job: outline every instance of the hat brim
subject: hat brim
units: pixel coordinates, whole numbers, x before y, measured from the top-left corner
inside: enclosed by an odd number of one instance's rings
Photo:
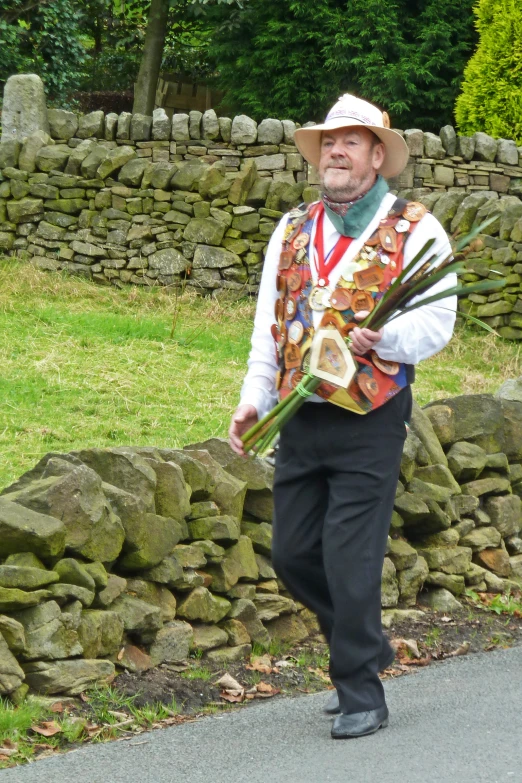
[[[342,118],[323,124],[310,127],[297,129],[294,134],[294,141],[299,151],[308,163],[318,168],[321,154],[321,137],[323,132],[344,128],[357,127],[364,127],[373,132],[385,146],[385,156],[379,172],[386,179],[397,176],[404,170],[409,158],[409,150],[403,138],[398,132],[391,129],[366,124],[355,120],[348,122]]]

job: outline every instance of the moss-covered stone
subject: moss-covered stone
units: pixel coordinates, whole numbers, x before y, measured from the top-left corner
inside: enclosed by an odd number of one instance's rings
[[[449,468],[456,479],[464,482],[476,479],[484,468],[487,460],[487,454],[481,447],[471,443],[463,442],[457,442],[452,446],[447,455]]]
[[[133,596],[123,593],[111,604],[111,611],[116,612],[120,617],[123,622],[125,630],[146,637],[160,629],[162,625],[161,612],[159,608]]]
[[[237,583],[239,579],[244,579],[250,581],[256,581],[259,576],[258,566],[255,557],[251,539],[247,536],[241,535],[237,543],[228,549],[220,563],[216,565],[209,565],[206,570],[212,577],[212,590],[219,592],[226,592]]]
[[[136,597],[150,605],[157,606],[160,610],[162,623],[168,622],[174,619],[176,615],[176,599],[166,586],[158,584],[141,579],[134,578],[127,580],[126,593],[132,597]]]
[[[96,587],[94,579],[85,568],[83,564],[73,558],[64,558],[55,564],[54,569],[58,575],[61,582],[80,586],[94,593]]]
[[[178,615],[189,620],[198,620],[208,623],[216,623],[223,619],[227,614],[231,607],[231,603],[224,598],[212,595],[209,590],[203,587],[198,587],[191,592],[180,604],[178,608]]]
[[[413,567],[417,560],[418,555],[415,549],[403,539],[391,539],[389,550],[387,554],[388,557],[394,565],[396,570],[398,571]]]
[[[115,667],[112,662],[105,660],[94,660],[81,659],[77,660],[45,662],[41,661],[33,662],[23,666],[27,684],[36,692],[46,694],[62,694],[77,695],[94,686],[103,687],[110,683],[114,677]]]
[[[25,646],[23,651],[20,655],[23,660],[38,660],[61,659],[75,656],[82,653],[82,647],[79,641],[76,631],[65,627],[59,606],[55,601],[47,601],[46,603],[14,613],[14,618],[23,625],[25,633]]]
[[[445,613],[458,611],[462,609],[462,606],[452,594],[450,591],[442,587],[429,590],[420,594],[419,599],[419,604],[430,607],[432,610]]]
[[[22,685],[25,676],[23,671],[13,654],[10,650],[2,634],[0,632],[0,695],[6,694],[10,694]]]
[[[53,571],[47,571],[40,568],[34,568],[21,566],[9,565],[3,564],[0,568],[0,587],[9,588],[16,588],[24,590],[31,590],[46,586],[54,582],[58,581],[59,577],[57,573]]]
[[[488,497],[485,503],[485,509],[491,520],[491,523],[503,538],[518,534],[522,528],[522,499],[516,495],[505,495],[507,496]]]
[[[477,497],[489,494],[502,494],[511,491],[511,486],[509,480],[501,477],[494,477],[479,479],[467,483],[462,486],[462,490],[463,494],[468,494]]]
[[[104,610],[85,610],[82,614],[78,632],[79,639],[83,649],[83,655],[87,658],[97,658],[114,655],[120,650],[124,629],[123,621],[116,612]]]
[[[470,548],[458,546],[459,547],[427,548],[419,547],[418,551],[421,556],[425,558],[430,571],[441,571],[447,574],[465,574],[469,567],[471,562],[472,552]]]
[[[229,642],[229,637],[225,630],[215,625],[205,625],[195,624],[192,626],[193,636],[191,649],[205,651],[225,645]],[[249,643],[249,639],[248,641],[244,643]]]

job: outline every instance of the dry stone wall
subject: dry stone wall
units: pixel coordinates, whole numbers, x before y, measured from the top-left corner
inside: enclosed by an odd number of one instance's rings
[[[237,297],[257,293],[266,245],[279,219],[289,207],[318,198],[318,173],[303,160],[294,144],[295,122],[268,118],[259,123],[244,115],[228,118],[218,117],[213,110],[169,116],[160,108],[151,116],[94,112],[83,116],[59,109],[48,109],[45,127],[23,134],[4,103],[5,129],[0,146],[0,252],[25,257],[44,270],[62,270],[106,284],[179,285],[182,281],[203,293]],[[480,132],[471,137],[458,137],[449,125],[437,135],[412,128],[403,132],[411,155],[405,172],[389,184],[401,196],[426,203],[448,231],[467,230],[474,220],[498,212],[503,216],[487,229],[483,249],[474,252],[469,280],[502,274],[508,279],[506,291],[472,298],[462,306],[480,317],[484,317],[507,338],[522,339],[522,152],[512,140],[496,140]]]
[[[178,450],[155,448],[113,448],[49,454],[0,495],[0,692],[20,699],[28,688],[45,693],[78,693],[93,684],[109,682],[118,670],[142,671],[159,664],[183,662],[194,649],[213,661],[232,661],[249,654],[253,643],[269,645],[271,638],[296,643],[320,631],[315,617],[287,594],[270,563],[273,467],[266,461],[239,459],[223,440],[213,439]],[[405,447],[382,580],[383,621],[386,627],[417,605],[447,612],[460,609],[459,596],[466,590],[497,592],[522,587],[522,380],[506,382],[498,394],[457,397],[415,409]]]

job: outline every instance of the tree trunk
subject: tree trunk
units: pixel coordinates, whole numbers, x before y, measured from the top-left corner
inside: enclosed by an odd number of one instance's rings
[[[155,94],[163,53],[169,9],[169,0],[151,0],[151,3],[145,37],[141,62],[134,93],[133,113],[140,113],[150,116],[153,111]]]

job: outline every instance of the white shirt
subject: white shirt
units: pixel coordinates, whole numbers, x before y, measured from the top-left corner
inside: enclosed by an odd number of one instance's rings
[[[274,310],[277,297],[276,279],[284,232],[288,219],[286,214],[276,228],[267,248],[258,299],[247,372],[241,392],[240,404],[252,404],[262,419],[277,402],[277,391],[275,387],[275,377],[278,367],[276,360],[275,344],[269,328],[276,322]],[[451,296],[432,304],[426,305],[402,316],[384,326],[382,338],[375,346],[376,353],[383,359],[410,364],[416,364],[441,350],[451,337],[456,317],[457,296]],[[451,248],[446,233],[436,218],[427,212],[405,244],[404,267],[408,265],[431,237],[436,240],[423,260],[434,254],[442,259],[451,253]],[[376,230],[381,219],[385,218],[397,198],[387,192],[374,216],[361,235],[352,241],[345,254],[329,275],[329,286],[334,287],[341,274],[343,266],[357,255],[366,241]],[[325,212],[323,227],[325,257],[330,253],[340,236]],[[437,283],[422,297],[417,297],[414,302],[455,286],[458,280],[453,272]],[[317,269],[311,257],[310,264],[313,283],[317,282]],[[313,311],[314,327],[318,326],[324,313]],[[309,247],[314,248],[315,220]],[[324,402],[315,395],[309,401]],[[422,259],[412,270],[422,265]]]

